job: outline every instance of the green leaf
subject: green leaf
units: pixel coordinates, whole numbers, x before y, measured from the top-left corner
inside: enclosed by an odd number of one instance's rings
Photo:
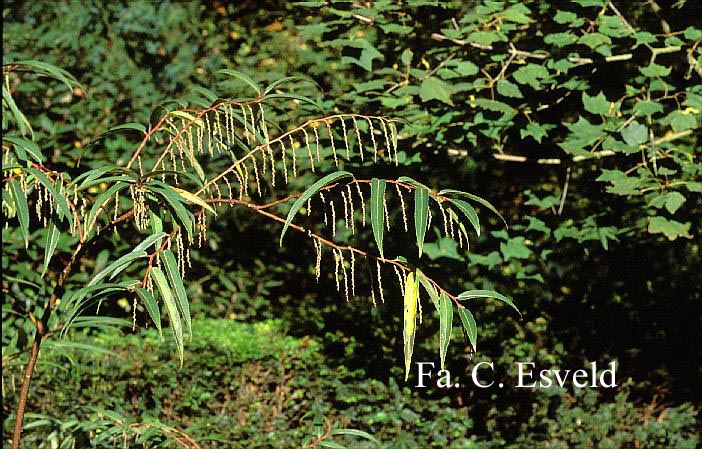
[[[34,134],[30,124],[27,119],[17,106],[12,96],[9,91],[3,82],[2,93],[4,102],[8,105],[13,116],[22,135],[25,136],[29,133],[33,138]],[[4,123],[3,126],[4,129]]]
[[[343,178],[349,177],[353,177],[352,173],[345,171],[338,171],[325,176],[316,182],[306,190],[303,193],[295,202],[288,213],[280,237],[280,245],[282,246],[283,238],[287,230],[293,219],[299,210],[306,202],[311,197],[324,187]]]
[[[529,136],[539,143],[541,143],[542,139],[548,135],[548,131],[554,128],[554,125],[546,124],[542,124],[533,122],[526,124],[525,128],[520,130],[520,134],[521,138],[529,137]]]
[[[497,292],[490,290],[469,290],[465,291],[458,295],[457,299],[460,301],[467,300],[473,298],[491,298],[499,300],[507,304],[511,307],[521,315],[521,313],[512,301],[512,300],[501,294]]]
[[[243,81],[255,90],[258,95],[260,95],[262,91],[261,87],[251,78],[245,74],[241,72],[235,70],[229,69],[221,69],[214,72],[212,76],[220,74],[227,75],[239,79]]]
[[[25,248],[28,248],[29,232],[29,220],[30,220],[27,200],[25,196],[25,193],[20,184],[17,180],[12,179],[8,182],[12,195],[14,206],[16,210],[21,232],[25,243]]]
[[[585,110],[594,114],[608,115],[610,108],[610,103],[601,91],[596,96],[590,97],[584,90],[582,93],[582,100]]]
[[[672,68],[663,66],[653,63],[648,66],[644,67],[639,67],[639,71],[646,77],[664,77],[670,75]]]
[[[425,102],[433,100],[438,100],[453,106],[453,104],[450,97],[453,91],[450,85],[443,81],[435,77],[429,77],[423,81],[420,87],[419,94],[422,101]]]
[[[184,355],[183,336],[182,325],[177,306],[173,298],[173,294],[161,269],[157,267],[152,267],[149,274],[156,284],[162,298],[166,306],[170,321],[172,330],[175,338],[179,356],[181,369],[182,368]]]
[[[473,348],[474,351],[477,351],[477,326],[474,318],[471,312],[466,308],[461,306],[456,309],[461,320],[465,334]]]
[[[417,188],[414,192],[414,211],[416,238],[419,251],[419,256],[421,257],[423,250],[426,231],[428,223],[428,214],[429,210],[428,205],[429,191],[425,188]]]
[[[455,64],[454,70],[464,76],[471,76],[476,74],[480,71],[477,65],[470,61],[460,61]]]
[[[121,190],[127,188],[130,184],[123,182],[117,182],[97,197],[88,215],[88,218],[86,224],[86,232],[90,232],[95,224],[99,214],[106,202],[114,198],[115,195]]]
[[[293,76],[289,76],[275,81],[265,88],[264,92],[264,96],[265,95],[272,91],[276,88],[283,84],[295,81],[300,81],[310,83],[316,86],[321,90],[323,90],[319,85],[319,84],[312,79],[308,77],[297,75]]]
[[[578,43],[588,46],[590,49],[594,49],[602,45],[608,45],[612,43],[611,38],[604,34],[596,32],[591,32],[593,33],[588,33],[579,38]]]
[[[510,81],[502,79],[497,82],[497,92],[504,96],[516,98],[524,98],[518,86]]]
[[[208,204],[202,199],[196,195],[183,189],[178,188],[176,187],[172,187],[174,191],[180,195],[183,199],[191,203],[202,207],[212,213],[216,216],[216,211]]]
[[[451,300],[445,293],[441,293],[440,300],[439,316],[440,318],[440,350],[441,370],[445,369],[445,360],[451,336],[453,315],[453,305]]]
[[[505,242],[500,242],[500,249],[505,259],[506,260],[511,258],[516,259],[526,259],[530,257],[531,251],[525,244],[526,239],[522,236],[517,236],[519,237],[510,238]]]
[[[189,238],[192,238],[194,223],[193,225],[194,218],[192,214],[185,208],[181,200],[181,196],[176,193],[173,187],[165,185],[162,187],[153,182],[147,186],[151,191],[160,195],[172,209],[178,219],[179,224],[185,228]]]
[[[72,226],[73,224],[73,216],[69,207],[67,199],[65,195],[59,193],[54,187],[53,183],[41,172],[33,168],[24,168],[27,172],[32,174],[47,190],[54,199],[58,207]]]
[[[283,94],[270,94],[265,97],[266,100],[285,99],[295,100],[304,103],[311,105],[324,114],[324,109],[318,103],[312,99],[301,95],[290,93],[285,93]]]
[[[57,245],[60,234],[60,232],[55,222],[56,218],[54,214],[50,219],[49,225],[47,230],[47,234],[45,246],[44,261],[43,269],[41,275],[43,277],[47,270],[52,256],[54,252]]]
[[[547,69],[540,65],[530,63],[525,66],[523,66],[516,70],[513,74],[514,79],[520,84],[528,84],[534,89],[540,89],[540,80],[548,77],[549,73]]]
[[[32,71],[41,75],[53,78],[65,84],[69,91],[71,91],[75,85],[85,91],[85,89],[76,79],[75,77],[65,70],[48,63],[42,61],[32,60],[22,60],[10,63],[10,65],[18,65],[20,70],[28,71]],[[27,70],[28,68],[32,70]]]
[[[374,236],[381,258],[384,258],[383,247],[383,239],[385,219],[384,202],[383,200],[386,186],[386,182],[384,179],[372,178],[371,183],[370,210],[372,227]]]
[[[416,269],[416,277],[427,292],[438,313],[440,305],[439,302],[440,297],[438,292],[434,285],[429,281],[420,269]]]
[[[404,359],[405,357],[405,381],[407,381],[409,376],[411,361],[414,345],[414,341],[416,329],[416,320],[419,297],[419,284],[415,279],[415,273],[410,273],[407,277],[404,288],[404,302],[403,325]]]
[[[44,161],[44,157],[38,145],[34,142],[29,140],[14,136],[7,136],[3,135],[2,140],[9,142],[13,144],[17,147],[29,154],[35,160],[40,163]],[[26,159],[26,157],[19,159]]]
[[[127,123],[119,125],[110,128],[93,139],[92,139],[88,145],[91,145],[100,140],[113,135],[127,131],[137,131],[142,134],[146,134],[146,129],[144,125],[139,123]]]
[[[170,250],[164,250],[159,253],[159,255],[164,264],[166,273],[170,284],[175,293],[175,295],[180,313],[184,319],[186,330],[192,340],[192,331],[190,310],[186,292],[180,272],[179,272],[176,260],[173,254]]]
[[[316,444],[321,447],[332,449],[348,449],[347,447],[337,443],[327,440],[323,440]]]
[[[476,195],[458,190],[452,189],[444,189],[439,192],[439,195],[454,195],[463,196],[468,198],[486,207],[498,216],[503,222],[506,228],[509,228],[506,221],[493,205],[486,200]]]
[[[628,145],[637,147],[641,144],[646,142],[649,138],[648,133],[648,127],[637,122],[632,122],[625,128],[621,131],[621,135],[623,139]]]
[[[378,440],[368,433],[360,430],[354,429],[336,429],[331,432],[331,435],[337,435],[354,436],[366,439],[378,445],[382,444]]]
[[[156,327],[158,331],[161,338],[163,339],[161,322],[160,309],[156,300],[151,292],[143,288],[138,288],[136,291],[138,295],[143,302],[146,309],[152,321]]]
[[[464,214],[471,224],[475,230],[478,236],[480,236],[480,228],[479,219],[476,211],[470,204],[465,201],[458,199],[450,199],[449,201],[453,204]]]
[[[691,225],[690,223],[683,223],[673,220],[669,220],[664,217],[658,216],[653,217],[649,217],[648,232],[652,234],[663,233],[671,242],[679,237],[691,238],[693,237],[688,233]]]
[[[120,257],[96,274],[89,282],[86,286],[92,286],[97,284],[109,275],[110,275],[115,271],[129,265],[138,258],[148,257],[146,251],[142,250],[135,250]]]

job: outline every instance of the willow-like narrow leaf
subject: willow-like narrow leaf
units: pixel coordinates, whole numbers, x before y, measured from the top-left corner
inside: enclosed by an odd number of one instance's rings
[[[415,273],[411,273],[407,276],[404,291],[403,338],[404,348],[405,370],[405,381],[408,380],[416,330],[416,321],[419,296],[419,284],[415,277]]]
[[[461,306],[457,308],[457,311],[461,321],[465,334],[473,348],[474,351],[477,351],[477,326],[474,318],[472,314],[468,309]]]
[[[371,221],[374,237],[381,257],[384,258],[383,245],[384,223],[384,203],[383,199],[387,182],[383,179],[373,178],[371,182],[370,210],[371,214]]]
[[[166,306],[178,350],[180,362],[180,366],[182,367],[184,355],[183,336],[182,324],[176,303],[174,301],[172,292],[164,275],[160,268],[156,267],[151,267],[150,274],[155,283]]]
[[[52,256],[54,252],[57,245],[60,234],[60,232],[55,222],[56,218],[54,215],[50,219],[49,225],[47,230],[47,234],[45,246],[44,262],[41,276],[43,277],[47,270]]]
[[[186,292],[178,267],[175,257],[170,250],[164,250],[158,254],[164,263],[166,273],[170,284],[175,294],[179,310],[185,322],[185,326],[191,340],[192,340],[191,316]]]
[[[439,318],[440,316],[440,350],[441,370],[445,369],[445,360],[451,336],[453,315],[453,305],[451,299],[443,292],[440,297]]]
[[[429,191],[425,188],[417,188],[414,193],[414,211],[416,236],[419,255],[421,257],[423,250],[425,236],[428,223],[428,205]]]
[[[138,295],[143,302],[146,309],[152,321],[156,327],[159,333],[159,335],[163,340],[161,321],[160,313],[160,309],[156,300],[151,292],[143,288],[138,288],[136,291]]]
[[[478,236],[480,236],[480,225],[478,216],[475,210],[470,204],[465,201],[458,199],[450,199],[449,201],[453,204],[464,214],[471,224],[475,230]]]
[[[512,300],[505,296],[497,292],[490,290],[470,290],[462,292],[458,295],[457,299],[461,301],[473,298],[491,298],[499,300],[507,304],[515,310],[521,317],[521,313]]]
[[[427,292],[438,313],[440,305],[439,302],[440,297],[438,292],[436,288],[428,279],[421,270],[417,269],[416,274],[417,279],[425,289]]]
[[[322,188],[340,179],[347,177],[353,177],[352,173],[345,171],[337,171],[326,176],[316,182],[311,186],[295,201],[288,214],[281,233],[280,240],[280,244],[282,247],[282,241],[285,234],[294,217],[300,209],[306,202],[310,198]]]
[[[452,189],[444,189],[439,192],[439,195],[456,195],[463,196],[477,202],[481,204],[490,210],[498,216],[503,222],[506,228],[508,228],[507,222],[503,217],[491,203],[484,199],[476,195],[470,193]]]
[[[15,208],[16,210],[21,232],[25,243],[25,248],[28,248],[29,230],[29,212],[27,200],[25,196],[25,193],[20,184],[17,180],[13,179],[9,181],[9,183]]]

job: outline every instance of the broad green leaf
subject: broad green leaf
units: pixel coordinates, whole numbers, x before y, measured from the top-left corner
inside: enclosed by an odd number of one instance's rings
[[[511,307],[521,315],[521,313],[512,301],[512,300],[501,294],[497,292],[490,290],[468,290],[470,291],[465,291],[458,295],[457,299],[460,301],[467,300],[473,298],[491,298],[499,300],[507,304]]]
[[[170,321],[172,330],[175,338],[179,356],[181,369],[182,368],[184,355],[183,336],[182,324],[176,303],[174,301],[172,292],[164,275],[160,268],[156,267],[152,267],[150,271],[150,276],[154,281],[164,302]]]
[[[472,200],[486,207],[498,216],[503,222],[506,228],[508,228],[507,222],[492,204],[491,204],[486,200],[476,195],[470,193],[452,189],[445,189],[441,191],[440,190],[439,195],[454,195],[463,196]]]
[[[454,92],[450,85],[436,77],[429,77],[423,81],[420,87],[419,94],[422,101],[425,102],[433,100],[438,100],[453,106],[450,96]]]
[[[510,81],[502,79],[497,82],[497,92],[502,95],[507,97],[520,98],[524,98],[518,86]]]
[[[8,183],[11,189],[14,206],[16,210],[21,232],[25,243],[25,248],[28,248],[29,232],[29,219],[30,221],[27,199],[25,193],[20,184],[16,179],[11,179]]]
[[[621,131],[621,135],[623,139],[628,145],[637,147],[641,144],[645,142],[649,139],[647,126],[638,123],[634,121]]]
[[[262,91],[261,87],[251,78],[247,75],[239,71],[230,69],[220,69],[213,73],[212,77],[219,74],[227,75],[239,79],[243,81],[255,90],[258,95],[260,95]]]
[[[456,206],[466,217],[469,221],[475,230],[478,236],[480,236],[480,225],[478,216],[475,210],[470,204],[465,201],[458,199],[450,199],[450,202]]]
[[[316,182],[306,190],[303,193],[295,202],[288,213],[281,234],[279,242],[282,247],[283,238],[287,230],[293,219],[299,210],[306,202],[311,197],[324,187],[343,178],[349,177],[353,177],[352,173],[345,171],[338,171],[325,176]]]
[[[414,345],[414,341],[416,329],[416,320],[419,297],[419,284],[415,279],[415,273],[410,273],[407,277],[404,288],[404,302],[403,325],[404,359],[405,357],[405,381],[408,380],[412,356]]]
[[[639,67],[639,71],[646,77],[663,77],[668,76],[671,72],[671,67],[667,67],[659,65],[655,63],[653,63],[648,66],[644,67]]]
[[[445,369],[445,360],[451,336],[453,315],[453,307],[452,300],[443,292],[440,297],[440,302],[439,314],[440,320],[440,351],[441,369]]]
[[[386,186],[386,180],[372,177],[371,184],[370,207],[371,222],[374,236],[381,257],[384,258],[383,245],[383,239],[385,219],[384,202],[383,200]]]
[[[164,250],[159,253],[159,255],[164,264],[166,273],[170,284],[175,294],[180,313],[184,319],[186,330],[192,340],[192,331],[190,310],[187,295],[180,272],[179,273],[177,262],[173,254],[170,250]]]
[[[473,347],[473,351],[477,351],[477,326],[474,318],[471,312],[466,308],[461,306],[457,308],[457,311],[462,323],[464,331],[470,343]]]
[[[161,338],[163,339],[161,321],[160,312],[160,308],[156,300],[151,292],[143,288],[138,288],[136,291],[137,294],[143,302],[146,309],[152,321],[156,327],[158,331]]]
[[[601,91],[596,96],[590,97],[584,90],[582,93],[582,99],[583,105],[586,111],[595,114],[607,115],[610,110],[610,103]]]
[[[691,223],[683,223],[673,220],[669,220],[664,217],[658,216],[648,218],[649,222],[647,230],[652,234],[663,233],[671,242],[679,237],[689,238],[693,237],[689,233]]]

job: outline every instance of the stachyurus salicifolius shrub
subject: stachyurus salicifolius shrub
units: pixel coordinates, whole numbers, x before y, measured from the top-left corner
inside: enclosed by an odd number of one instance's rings
[[[414,233],[419,262],[430,223],[438,221],[445,237],[452,239],[461,247],[468,244],[470,233],[481,234],[476,204],[499,214],[485,199],[460,190],[436,190],[404,175],[396,179],[358,178],[350,170],[352,160],[376,165],[399,163],[397,122],[391,118],[350,113],[326,114],[283,129],[269,120],[272,107],[316,105],[311,99],[279,90],[288,77],[263,88],[246,75],[229,69],[215,73],[235,78],[256,92],[254,97],[225,100],[200,87],[204,100],[192,102],[174,101],[156,111],[157,118],[148,127],[134,122],[117,126],[99,136],[88,150],[97,152],[104,139],[121,132],[144,134],[125,164],[107,164],[84,170],[78,162],[50,154],[34,138],[33,126],[17,106],[12,96],[24,71],[56,79],[70,91],[85,89],[67,72],[39,61],[19,61],[3,65],[3,211],[7,216],[5,235],[10,241],[3,251],[4,266],[3,285],[21,322],[13,324],[34,331],[17,409],[13,446],[18,448],[29,385],[41,344],[51,337],[65,335],[71,328],[119,324],[124,320],[100,315],[100,304],[127,296],[133,303],[132,327],[136,326],[138,307],[142,307],[161,334],[164,312],[182,364],[185,343],[193,337],[190,309],[185,286],[193,248],[198,248],[207,242],[209,225],[233,207],[242,207],[282,224],[280,245],[292,231],[311,242],[316,252],[315,275],[329,271],[338,292],[346,301],[358,296],[369,298],[373,306],[391,299],[384,293],[384,284],[399,283],[404,305],[403,328],[406,379],[409,369],[417,324],[422,322],[422,296],[426,296],[440,318],[440,358],[444,365],[455,312],[472,346],[476,346],[477,326],[464,301],[473,298],[495,298],[516,308],[509,298],[488,289],[452,293],[401,254],[388,254],[383,240],[394,233]],[[111,256],[111,260],[97,263],[91,250],[102,240],[134,240],[131,251]],[[365,250],[348,244],[345,238],[365,228],[372,232],[374,243]],[[303,191],[297,191],[295,180],[311,172],[319,179]],[[399,209],[400,220],[391,220],[388,204]],[[356,275],[362,271],[370,283],[362,286]],[[312,224],[325,223],[321,232]]]

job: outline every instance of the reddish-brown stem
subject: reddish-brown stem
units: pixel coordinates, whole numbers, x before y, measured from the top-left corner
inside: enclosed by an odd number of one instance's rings
[[[16,410],[16,414],[13,433],[12,445],[12,449],[19,449],[20,445],[24,414],[25,412],[28,393],[31,381],[38,356],[42,337],[39,327],[37,327],[37,332],[34,340],[31,349],[27,365],[26,365],[18,402]]]
[[[224,105],[244,106],[259,103],[265,98],[260,96],[259,96],[252,100],[243,102],[229,101],[217,103],[217,104],[205,109],[182,109],[178,111],[184,112],[197,113],[196,121],[203,115]],[[146,144],[154,134],[156,132],[162,128],[163,124],[168,116],[168,113],[165,113],[153,128],[146,134],[126,165],[126,168],[130,168],[136,160]],[[169,144],[167,148],[162,153],[160,157],[154,166],[155,169],[158,165],[168,152],[173,144]],[[195,121],[193,120],[186,124],[178,133],[176,136],[177,137]]]

